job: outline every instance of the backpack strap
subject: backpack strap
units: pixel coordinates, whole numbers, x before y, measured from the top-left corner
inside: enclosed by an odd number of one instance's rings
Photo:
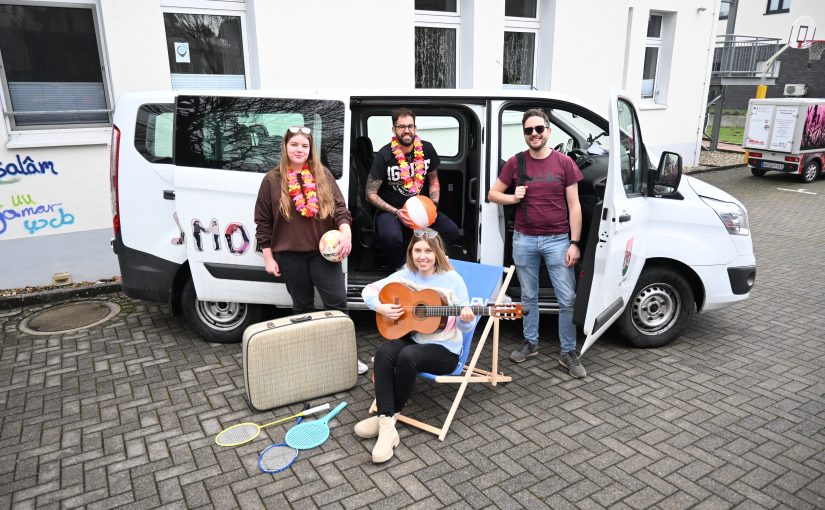
[[[525,155],[523,151],[519,151],[516,155],[518,166],[517,182],[517,186],[523,186],[525,182],[532,179],[527,175]],[[520,204],[521,204],[522,212],[524,219],[527,224],[531,224],[528,216],[526,207],[524,204],[524,200],[522,200]]]

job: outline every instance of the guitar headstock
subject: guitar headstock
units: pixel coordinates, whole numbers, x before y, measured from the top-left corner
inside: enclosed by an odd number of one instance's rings
[[[496,304],[491,306],[490,313],[491,316],[506,320],[512,320],[521,319],[523,314],[521,304]]]

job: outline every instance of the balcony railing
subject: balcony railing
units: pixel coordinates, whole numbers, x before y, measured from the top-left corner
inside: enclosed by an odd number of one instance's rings
[[[742,79],[759,78],[763,70],[763,64],[783,46],[779,39],[754,36],[730,35],[719,35],[717,39],[713,62],[712,74],[713,78],[738,78]],[[775,61],[770,70],[766,73],[766,77],[775,78],[778,74],[778,65]]]

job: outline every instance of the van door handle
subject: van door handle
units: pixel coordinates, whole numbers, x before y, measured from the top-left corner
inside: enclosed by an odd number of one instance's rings
[[[468,185],[468,202],[473,205],[477,205],[478,201],[476,198],[476,191],[473,190],[474,186],[477,187],[478,181],[478,177],[474,177],[469,180]]]
[[[619,222],[622,223],[626,222],[631,220],[631,215],[629,214],[623,214],[619,216]]]
[[[173,190],[164,190],[163,193],[163,198],[166,200],[175,200],[175,191]]]

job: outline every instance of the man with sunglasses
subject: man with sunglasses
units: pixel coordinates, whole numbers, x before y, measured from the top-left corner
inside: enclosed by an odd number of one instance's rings
[[[425,182],[428,186],[428,197],[438,206],[440,191],[437,171],[440,160],[432,144],[417,137],[414,112],[402,107],[392,111],[393,136],[391,142],[381,148],[375,155],[366,184],[366,197],[378,210],[375,221],[386,263],[394,270],[404,264],[405,258],[404,254],[406,243],[411,237],[411,230],[415,227],[403,207],[408,198],[418,195],[423,189]],[[438,213],[434,222],[430,227],[439,233],[447,246],[457,243],[459,238],[458,226],[445,214]]]
[[[538,331],[539,321],[538,306],[539,276],[542,260],[547,267],[559,306],[558,333],[561,346],[560,364],[569,370],[570,375],[577,378],[586,377],[586,372],[576,356],[576,330],[572,320],[575,297],[575,279],[573,267],[581,256],[579,247],[582,219],[577,184],[583,177],[577,165],[567,156],[549,147],[550,123],[548,115],[542,109],[530,109],[524,113],[522,121],[524,136],[528,149],[524,154],[524,165],[526,169],[526,183],[519,180],[519,155],[511,158],[504,166],[488,194],[489,201],[503,205],[520,204],[515,213],[515,231],[513,235],[513,256],[521,288],[521,302],[528,313],[523,319],[523,344],[511,353],[510,359],[518,364],[537,354],[539,337]],[[504,192],[511,187],[515,189],[512,194]]]

